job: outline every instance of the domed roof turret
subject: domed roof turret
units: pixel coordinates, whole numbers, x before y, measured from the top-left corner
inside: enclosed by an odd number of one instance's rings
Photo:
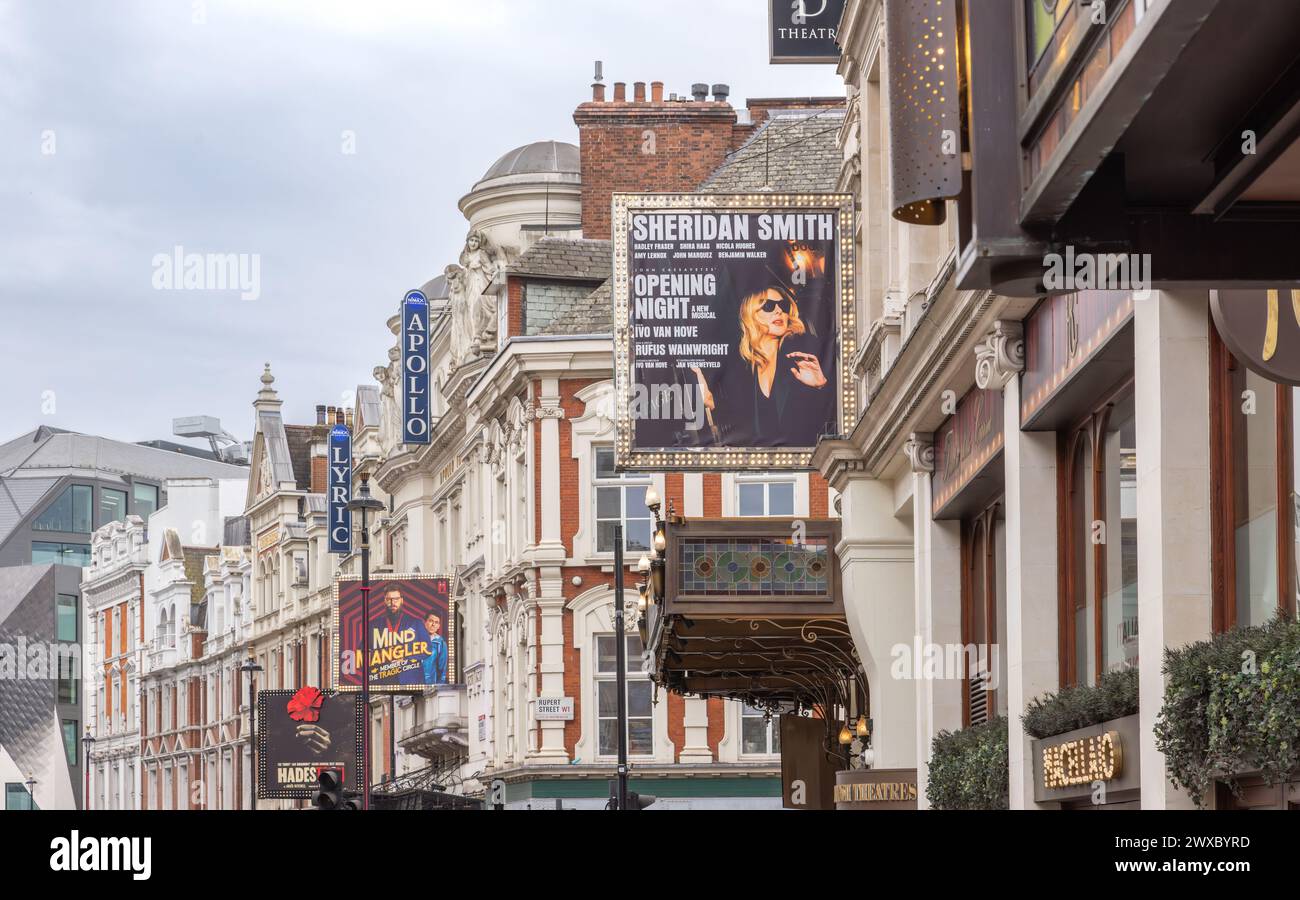
[[[513,149],[502,156],[484,174],[479,183],[500,177],[528,174],[563,173],[579,174],[580,170],[579,147],[569,143],[554,141],[540,141]]]

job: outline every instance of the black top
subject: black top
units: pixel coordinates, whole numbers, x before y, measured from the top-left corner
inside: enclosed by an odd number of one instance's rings
[[[713,418],[723,445],[742,447],[813,447],[824,432],[833,431],[836,407],[837,373],[834,351],[826,352],[826,341],[805,334],[787,336],[780,342],[775,373],[770,395],[765,396],[760,388],[756,369],[741,356],[737,347],[719,370],[705,372],[714,400]],[[817,357],[827,383],[819,388],[810,387],[797,379],[792,372],[799,360],[788,356],[790,352],[803,352]]]

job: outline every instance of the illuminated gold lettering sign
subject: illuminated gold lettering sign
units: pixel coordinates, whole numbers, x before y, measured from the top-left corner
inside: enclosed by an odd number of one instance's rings
[[[1082,738],[1042,749],[1042,768],[1045,789],[1058,789],[1100,781],[1105,782],[1119,777],[1123,770],[1123,757],[1120,736],[1117,731],[1109,731],[1092,737]]]
[[[880,782],[878,783],[864,783],[838,784],[834,786],[833,800],[837,803],[860,802],[894,802],[915,801],[917,797],[917,787],[915,783],[901,782]]]

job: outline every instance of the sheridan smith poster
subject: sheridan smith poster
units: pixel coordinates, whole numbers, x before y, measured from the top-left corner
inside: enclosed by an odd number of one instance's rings
[[[628,469],[699,468],[805,469],[821,436],[845,433],[852,427],[844,418],[857,408],[850,379],[845,378],[845,363],[851,353],[852,218],[852,199],[846,195],[616,195],[614,288],[620,466]]]

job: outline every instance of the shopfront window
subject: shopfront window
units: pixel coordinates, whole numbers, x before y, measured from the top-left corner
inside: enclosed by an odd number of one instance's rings
[[[1064,684],[1093,684],[1102,673],[1138,663],[1137,598],[1137,453],[1134,397],[1131,386],[1115,396],[1067,434],[1067,569],[1063,645],[1065,656],[1062,672]]]
[[[962,636],[967,655],[963,704],[965,725],[979,725],[1006,710],[1005,692],[998,689],[1005,684],[1005,662],[1002,651],[1005,641],[1006,596],[1005,591],[1005,539],[1002,502],[997,501],[979,514],[962,521]]]
[[[653,711],[651,682],[641,669],[642,645],[638,635],[628,635],[626,639],[625,669],[626,673],[627,751],[629,755],[651,755],[653,751]],[[618,751],[618,735],[617,712],[618,697],[616,649],[617,643],[613,635],[597,635],[596,640],[597,725],[599,744],[598,753],[602,756],[616,756]]]
[[[1296,483],[1297,477],[1295,389],[1277,384],[1250,370],[1232,355],[1215,331],[1211,341],[1211,451],[1214,611],[1215,631],[1263,624],[1282,611],[1295,610],[1298,560]]]
[[[1102,659],[1103,672],[1138,663],[1137,626],[1137,564],[1136,427],[1133,396],[1129,394],[1113,407],[1107,420],[1101,447],[1103,463],[1106,554],[1105,559],[1105,590],[1101,613]]]

